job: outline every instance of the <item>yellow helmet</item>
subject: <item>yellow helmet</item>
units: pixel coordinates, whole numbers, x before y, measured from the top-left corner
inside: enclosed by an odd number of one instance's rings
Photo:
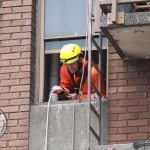
[[[60,53],[60,62],[66,64],[70,64],[75,62],[79,60],[79,55],[82,54],[81,48],[76,44],[66,44],[68,45],[64,45],[61,50]]]

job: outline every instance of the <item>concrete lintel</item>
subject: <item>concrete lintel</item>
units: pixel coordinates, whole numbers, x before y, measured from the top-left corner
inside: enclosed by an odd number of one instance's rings
[[[139,25],[150,25],[150,12],[139,12],[137,13],[125,13],[124,16],[125,14],[124,19],[124,24],[118,25],[120,24],[112,24],[108,25],[107,22],[107,15],[105,16],[101,16],[100,19],[100,27],[107,27],[107,28],[111,27],[115,28],[116,27],[133,26],[134,24],[134,26]]]

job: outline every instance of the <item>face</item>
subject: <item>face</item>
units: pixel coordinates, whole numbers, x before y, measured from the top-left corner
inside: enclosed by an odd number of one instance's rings
[[[79,66],[79,62],[77,61],[71,64],[66,64],[67,69],[72,73],[74,73],[78,70]]]

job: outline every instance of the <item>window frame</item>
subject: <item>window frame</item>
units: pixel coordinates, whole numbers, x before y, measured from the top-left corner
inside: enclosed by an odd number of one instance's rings
[[[65,39],[69,40],[76,39],[86,39],[86,35],[72,36],[64,36],[56,37],[44,38],[44,24],[45,6],[45,0],[39,1],[41,0],[38,0],[37,5],[37,29],[36,36],[37,34],[36,41],[36,51],[37,49],[36,56],[36,78],[35,95],[35,102],[43,102],[44,100],[44,72],[45,60],[44,58],[46,54],[50,54],[59,53],[60,51],[60,49],[46,50],[44,50],[44,42],[47,41],[61,40]],[[108,44],[105,46],[102,45],[102,50],[108,50]],[[96,33],[92,36],[96,37],[100,35]],[[84,52],[87,48],[83,47],[82,47],[81,47]],[[94,47],[92,47],[92,49],[97,49]],[[107,61],[108,63],[108,58]],[[107,70],[106,72],[108,72]]]

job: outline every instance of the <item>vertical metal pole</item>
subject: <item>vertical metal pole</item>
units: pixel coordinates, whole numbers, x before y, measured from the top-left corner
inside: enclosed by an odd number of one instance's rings
[[[99,67],[101,71],[101,73],[99,77],[99,84],[100,88],[99,86],[100,92],[101,94],[102,92],[102,34],[101,33],[99,34],[100,42],[101,53],[99,53]],[[100,139],[99,143],[101,146],[101,120],[102,116],[99,120],[99,135]],[[99,114],[102,114],[101,111],[102,110],[101,107],[102,106],[101,101],[101,96],[100,94],[99,103],[98,101],[99,110]]]
[[[90,112],[91,96],[91,52],[92,44],[91,40],[92,30],[92,0],[88,0],[88,93],[87,108],[87,150],[90,150]]]

